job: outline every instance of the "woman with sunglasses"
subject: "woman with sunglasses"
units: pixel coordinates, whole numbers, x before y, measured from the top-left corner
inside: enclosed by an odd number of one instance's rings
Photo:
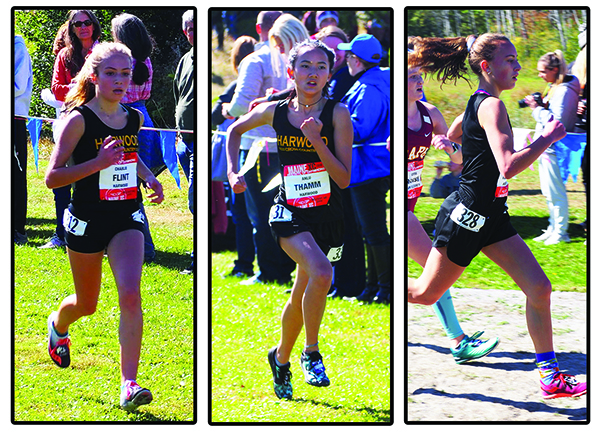
[[[65,46],[58,52],[55,62],[52,77],[51,90],[57,102],[64,102],[67,93],[73,86],[73,80],[81,69],[87,57],[99,39],[101,32],[101,27],[95,15],[90,10],[70,10],[67,21],[67,28],[64,39]],[[53,190],[56,213],[56,226],[55,233],[47,243],[40,248],[57,248],[65,245],[64,230],[62,223],[64,211],[69,203],[71,195],[71,186],[67,185]],[[57,127],[58,123],[53,124],[54,136],[58,137]]]

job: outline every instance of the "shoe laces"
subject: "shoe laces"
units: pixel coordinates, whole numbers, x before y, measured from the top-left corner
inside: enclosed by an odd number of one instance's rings
[[[292,374],[290,370],[289,371],[289,366],[285,367],[281,367],[277,365],[276,366],[278,384],[285,384],[289,383],[292,377]]]
[[[70,347],[71,343],[70,339],[69,337],[65,337],[67,338],[58,339],[53,349],[53,352],[56,352],[59,348],[60,347]]]
[[[557,379],[565,384],[570,387],[573,387],[578,385],[579,383],[575,378],[574,376],[560,372],[557,372],[553,378],[553,382],[557,381]]]
[[[312,352],[314,353],[307,354],[306,356],[311,368],[311,371],[318,375],[324,373],[325,369],[320,353],[316,352]]]

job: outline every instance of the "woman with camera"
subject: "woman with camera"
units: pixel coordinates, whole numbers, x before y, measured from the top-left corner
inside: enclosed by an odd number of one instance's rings
[[[577,77],[567,74],[567,66],[563,54],[560,50],[544,54],[540,59],[537,66],[539,77],[548,83],[547,91],[541,101],[532,95],[525,97],[525,103],[533,110],[532,114],[536,122],[536,128],[534,141],[540,136],[546,124],[554,119],[562,122],[567,132],[573,132],[577,118],[577,111],[580,87]],[[554,143],[548,147],[539,159],[539,169],[541,190],[546,199],[549,210],[549,225],[542,235],[533,239],[537,241],[542,241],[547,245],[557,244],[561,242],[571,242],[567,233],[569,216],[568,211],[568,199],[565,185],[562,178],[556,152],[557,143]]]

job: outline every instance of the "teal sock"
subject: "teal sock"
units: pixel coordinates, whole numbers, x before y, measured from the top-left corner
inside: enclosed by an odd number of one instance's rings
[[[448,337],[452,339],[456,338],[464,334],[457,319],[450,290],[448,289],[432,307],[439,319]]]
[[[558,362],[554,351],[545,353],[536,354],[536,363],[543,383],[548,384],[552,381],[554,375],[559,369]]]

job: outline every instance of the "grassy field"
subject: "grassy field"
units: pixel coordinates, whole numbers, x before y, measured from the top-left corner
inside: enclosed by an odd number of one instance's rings
[[[55,229],[53,193],[45,187],[43,179],[51,143],[43,142],[40,146],[40,168],[37,174],[31,152],[28,164],[28,244],[14,247],[14,409],[13,418],[15,422],[62,421],[85,421],[192,422],[197,419],[195,410],[196,378],[194,371],[195,320],[194,315],[194,277],[180,273],[190,262],[190,254],[193,248],[193,219],[187,208],[187,188],[185,176],[181,175],[182,189],[178,189],[171,175],[166,172],[159,177],[165,191],[165,200],[162,205],[145,205],[157,254],[155,262],[144,266],[142,280],[142,303],[144,314],[144,334],[138,379],[141,385],[150,389],[155,397],[153,402],[134,413],[127,413],[119,408],[119,394],[120,376],[118,331],[119,311],[116,288],[107,260],[104,261],[102,287],[97,312],[92,316],[81,319],[70,328],[72,365],[66,369],[57,368],[47,354],[47,317],[67,295],[73,293],[73,282],[65,249],[43,250],[37,248],[47,241]]]
[[[291,401],[278,400],[273,392],[271,371],[267,361],[267,351],[279,341],[281,310],[289,295],[284,292],[286,286],[268,285],[240,286],[237,279],[221,277],[231,270],[235,253],[227,251],[212,254],[212,306],[211,313],[212,341],[211,420],[216,423],[316,422],[320,423],[367,422],[390,423],[392,418],[391,401],[391,331],[390,306],[363,305],[338,299],[328,301],[319,336],[320,347],[331,385],[325,388],[312,387],[305,383],[298,361],[304,341],[302,332],[292,353],[291,366],[294,397]]]

